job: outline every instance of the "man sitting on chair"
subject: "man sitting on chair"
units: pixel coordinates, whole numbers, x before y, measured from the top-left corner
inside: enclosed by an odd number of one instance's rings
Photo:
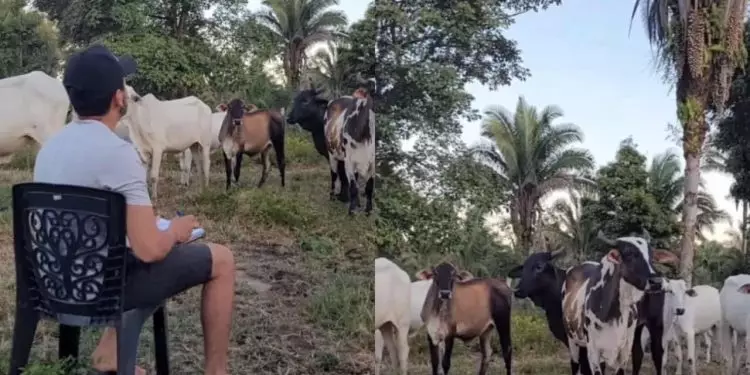
[[[131,58],[114,56],[105,46],[95,45],[70,57],[66,65],[63,82],[74,110],[79,117],[43,144],[37,155],[34,168],[34,181],[39,182],[82,186],[117,191],[125,196],[127,207],[127,237],[136,259],[129,283],[125,287],[125,309],[156,306],[165,300],[194,286],[203,285],[201,319],[203,326],[206,375],[227,375],[227,361],[233,303],[235,266],[232,252],[226,247],[218,244],[188,243],[193,229],[199,226],[195,217],[191,215],[174,218],[168,230],[159,232],[147,186],[146,172],[134,147],[116,135],[113,130],[127,111],[128,101],[124,78],[136,72],[136,64]],[[94,368],[99,371],[116,371],[116,331],[109,326],[105,331],[93,355]],[[142,375],[146,373],[140,366],[135,373]]]

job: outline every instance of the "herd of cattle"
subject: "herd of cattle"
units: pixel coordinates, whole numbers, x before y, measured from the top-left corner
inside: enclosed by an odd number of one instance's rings
[[[150,177],[153,199],[158,197],[157,188],[162,157],[166,153],[179,155],[182,184],[189,185],[193,154],[197,154],[196,167],[204,186],[209,185],[210,154],[220,148],[223,152],[226,170],[226,189],[230,187],[232,173],[236,182],[239,178],[242,155],[261,155],[262,174],[257,187],[262,186],[266,180],[269,167],[268,151],[273,147],[281,179],[281,185],[285,187],[285,122],[298,124],[311,133],[317,151],[329,161],[331,166],[331,198],[335,197],[337,184],[339,200],[349,203],[349,214],[358,208],[360,181],[365,183],[366,213],[371,212],[375,170],[375,118],[370,84],[360,78],[360,87],[351,95],[329,100],[320,97],[321,91],[314,88],[298,91],[288,118],[283,118],[283,110],[260,109],[237,98],[218,106],[215,113],[202,101],[195,96],[163,101],[151,94],[141,96],[131,86],[126,85],[128,109],[115,131],[117,135],[133,144],[145,165],[150,165]],[[38,70],[26,74],[0,79],[0,113],[4,117],[0,131],[0,157],[6,158],[23,147],[29,140],[41,144],[65,126],[68,111],[74,120],[77,116],[70,106],[69,99],[61,81]]]
[[[384,345],[388,350],[393,366],[399,366],[401,374],[408,373],[409,333],[426,327],[433,374],[448,374],[455,337],[467,342],[479,336],[481,352],[480,375],[486,374],[492,352],[490,340],[493,330],[497,331],[507,374],[511,374],[511,294],[520,299],[529,299],[545,312],[549,330],[569,350],[571,374],[603,375],[608,367],[623,375],[628,361],[632,357],[632,374],[639,374],[645,347],[649,344],[657,375],[665,374],[668,347],[673,343],[678,363],[677,374],[682,374],[682,337],[687,343],[688,364],[692,375],[696,375],[695,334],[702,334],[707,342],[706,361],[710,363],[711,337],[718,330],[727,373],[734,375],[744,366],[737,342],[738,336],[745,336],[745,349],[750,357],[750,289],[750,275],[743,274],[727,277],[721,291],[705,284],[688,288],[684,280],[666,278],[654,268],[654,263],[674,263],[679,260],[672,252],[652,248],[648,232],[610,240],[600,232],[598,238],[612,248],[599,262],[587,261],[564,270],[552,264],[562,250],[537,252],[527,257],[523,263],[510,271],[508,278],[477,278],[447,262],[416,273],[417,280],[412,282],[408,274],[390,260],[382,258],[375,259],[375,343],[376,375],[380,372]],[[513,290],[510,280],[518,281]]]

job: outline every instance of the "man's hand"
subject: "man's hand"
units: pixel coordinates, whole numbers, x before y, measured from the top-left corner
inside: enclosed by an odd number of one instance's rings
[[[177,242],[182,243],[189,241],[191,237],[193,229],[198,228],[199,224],[195,216],[191,215],[186,215],[173,218],[169,228],[175,236]]]

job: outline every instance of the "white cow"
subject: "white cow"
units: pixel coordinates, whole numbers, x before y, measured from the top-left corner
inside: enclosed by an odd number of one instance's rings
[[[421,317],[421,311],[429,289],[432,283],[431,279],[426,280],[418,280],[411,283],[410,321],[410,330],[414,332],[414,335],[424,324]]]
[[[673,327],[669,331],[669,342],[675,343],[675,354],[677,358],[677,375],[682,374],[682,356],[681,337],[686,339],[688,353],[688,363],[692,375],[696,375],[695,334],[702,334],[706,344],[706,362],[710,363],[711,349],[711,337],[712,329],[720,324],[721,318],[721,308],[719,292],[716,288],[706,285],[698,285],[689,290],[683,280],[678,280],[681,284],[673,284],[674,297],[668,294],[667,298],[678,298],[678,289],[683,294],[685,311],[683,315],[676,317]],[[665,325],[669,323],[665,321]]]
[[[26,74],[0,79],[0,115],[2,119],[2,125],[0,125],[0,157],[7,157],[22,148],[30,141],[34,141],[40,145],[65,126],[67,114],[70,104],[68,96],[62,82],[40,71],[33,71]]]
[[[201,155],[201,159],[197,169],[204,179],[204,185],[208,186],[209,180],[211,135],[211,109],[199,99],[193,96],[167,101],[161,101],[151,94],[140,97],[130,85],[127,86],[129,107],[126,115],[122,120],[129,128],[129,135],[145,164],[151,163],[150,177],[152,184],[152,194],[155,199],[158,193],[157,189],[159,174],[163,153],[181,153],[188,149]]]
[[[388,347],[389,354],[394,368],[398,363],[403,375],[407,374],[408,364],[408,337],[410,322],[411,281],[408,274],[390,260],[383,257],[375,259],[375,364],[375,375],[379,375],[384,345]]]
[[[218,138],[219,133],[226,114],[226,107],[221,105],[216,107],[217,112],[211,113],[211,132],[212,136],[210,149],[212,153],[221,148],[221,144]],[[190,149],[186,149],[179,158],[180,168],[182,172],[181,181],[184,185],[188,185],[191,176],[192,156]]]
[[[747,334],[750,327],[750,275],[746,274],[740,274],[728,277],[725,281],[720,291],[720,301],[722,313],[722,318],[720,332],[721,347],[726,366],[725,374],[736,374],[740,370],[743,363],[743,356],[739,351],[735,339],[730,342],[730,338],[735,335],[740,337],[745,335],[745,347],[746,351],[750,351],[750,335]]]

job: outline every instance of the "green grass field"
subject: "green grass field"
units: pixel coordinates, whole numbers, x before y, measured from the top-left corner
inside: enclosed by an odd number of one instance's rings
[[[348,217],[345,204],[328,200],[328,165],[315,151],[305,135],[291,132],[287,142],[287,188],[281,189],[277,169],[272,167],[267,184],[259,190],[255,186],[260,176],[259,164],[246,160],[239,187],[225,193],[223,165],[217,154],[213,157],[210,188],[201,191],[194,172],[191,187],[180,187],[176,158],[169,156],[163,167],[156,207],[159,214],[170,216],[178,209],[197,215],[207,230],[207,240],[227,244],[233,249],[238,266],[236,301],[230,358],[232,374],[371,374],[373,370],[373,262],[375,251],[375,218],[362,215]],[[542,315],[533,308],[524,308],[517,302],[513,318],[514,374],[565,374],[569,372],[567,356],[561,345],[552,339]],[[174,374],[202,374],[203,349],[199,317],[199,288],[169,300],[169,341]],[[9,211],[1,211],[0,217],[0,373],[5,373],[10,350],[15,299],[11,219]],[[56,375],[61,373],[56,358],[56,327],[45,321],[38,331],[32,355],[34,364],[26,371],[28,375]],[[0,207],[9,206],[11,184],[30,180],[35,150],[15,155],[11,162],[0,167]],[[477,342],[465,344],[458,342],[454,350],[451,373],[460,375],[476,373],[479,357]],[[421,332],[410,341],[410,373],[427,374],[430,370],[425,334]],[[142,334],[139,363],[149,370],[153,370],[150,326]],[[98,332],[86,332],[81,353],[85,362],[98,338]],[[497,353],[493,356],[491,374],[504,373],[502,360]],[[718,374],[718,366],[701,366],[700,374]],[[647,354],[644,374],[654,373]]]

